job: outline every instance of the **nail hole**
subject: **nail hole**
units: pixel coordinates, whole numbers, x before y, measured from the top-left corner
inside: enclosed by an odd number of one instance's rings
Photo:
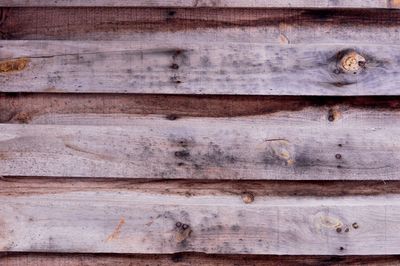
[[[171,10],[169,11],[168,12],[168,16],[172,16],[176,15],[176,11],[172,10]]]
[[[167,120],[171,120],[172,121],[178,119],[178,116],[171,114],[169,115],[167,115],[166,118]]]
[[[175,63],[173,63],[170,67],[171,69],[175,69],[175,70],[179,69],[179,65]]]
[[[182,230],[183,228],[185,230],[189,228],[189,225],[185,224],[183,224],[182,226]]]

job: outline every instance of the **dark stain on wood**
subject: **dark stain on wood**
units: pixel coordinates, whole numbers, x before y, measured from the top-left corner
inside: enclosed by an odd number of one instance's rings
[[[193,139],[187,139],[177,138],[179,139],[170,138],[171,144],[173,146],[178,146],[179,150],[175,151],[174,155],[178,161],[178,166],[188,165],[192,166],[194,170],[201,170],[210,167],[218,166],[219,167],[235,163],[237,159],[236,157],[226,153],[216,144],[212,142],[208,143],[208,148],[206,153],[200,153],[196,151],[192,151],[192,147],[194,150],[194,143],[195,143]]]

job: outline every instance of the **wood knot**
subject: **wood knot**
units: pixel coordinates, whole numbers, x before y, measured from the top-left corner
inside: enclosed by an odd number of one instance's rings
[[[253,196],[255,195],[249,192],[244,192],[242,195],[242,199],[244,203],[249,204],[253,202],[255,197]]]
[[[360,72],[365,66],[366,62],[366,59],[361,55],[354,51],[353,51],[346,53],[341,57],[340,62],[340,68],[346,73],[352,73],[356,74]]]
[[[333,122],[339,119],[340,119],[341,115],[340,111],[336,109],[332,109],[334,108],[330,109],[329,108],[328,115],[328,121]]]
[[[176,240],[179,244],[180,243],[184,241],[188,238],[189,238],[192,232],[190,225],[181,223],[182,222],[177,222],[175,225],[177,229]]]
[[[20,59],[8,60],[0,61],[0,73],[12,72],[16,71],[20,71],[26,68],[29,62],[29,60],[25,58],[18,58]]]

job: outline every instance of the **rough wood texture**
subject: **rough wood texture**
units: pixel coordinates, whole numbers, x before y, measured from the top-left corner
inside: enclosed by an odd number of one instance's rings
[[[30,188],[25,181],[5,178],[2,182],[0,218],[1,233],[0,250],[5,251],[66,252],[167,253],[194,251],[209,253],[270,254],[328,254],[332,255],[359,254],[385,254],[398,253],[399,197],[398,195],[312,197],[308,196],[274,196],[259,194],[263,187],[254,187],[254,191],[245,191],[240,194],[235,193],[224,187],[222,183],[215,185],[200,182],[198,190],[207,186],[214,190],[194,195],[176,193],[186,182],[176,181],[165,187],[162,183],[148,185],[139,183],[123,188],[119,187],[125,182],[109,182],[99,189],[93,181],[91,186],[79,181],[75,187],[69,182],[45,180],[42,188],[37,184]],[[372,189],[379,190],[391,185],[382,183]],[[359,190],[370,187],[360,184]],[[307,185],[299,183],[298,190]],[[252,194],[250,202],[245,198]],[[280,187],[285,190],[285,183]]]
[[[77,114],[126,114],[146,115],[153,114],[162,115],[170,119],[177,119],[183,117],[236,117],[266,115],[284,111],[299,111],[309,107],[319,107],[327,113],[333,108],[344,110],[351,108],[366,109],[377,112],[386,111],[382,114],[391,111],[396,111],[400,109],[400,97],[325,97],[261,96],[228,96],[190,95],[155,95],[133,94],[81,94],[21,93],[2,93],[0,97],[0,123],[36,123],[45,117],[54,118],[52,123],[60,123],[54,115],[59,116]]]
[[[399,178],[397,143],[399,116],[397,111],[372,111],[368,109],[347,108],[343,106],[328,107],[311,107],[296,111],[283,111],[262,115],[231,118],[206,117],[198,118],[173,116],[122,114],[56,114],[45,114],[26,119],[29,125],[11,124],[0,124],[0,134],[1,146],[0,175],[7,176],[33,175],[37,176],[112,177],[143,178],[226,179],[284,179],[289,180],[344,179],[361,180],[365,179],[382,180],[390,180]]]
[[[397,266],[400,262],[399,256],[370,256],[366,257],[354,256],[287,256],[255,255],[215,255],[188,253],[182,253],[171,255],[129,255],[107,254],[72,254],[28,253],[10,253],[8,254],[0,254],[0,263],[4,266],[52,266],[56,265],[61,266],[76,266],[80,265],[91,266],[104,266],[113,265],[117,266],[136,265],[161,266],[168,266],[172,265],[181,266],[201,265],[208,266],[227,266],[238,265],[261,266],[281,266],[285,265],[289,266],[306,265],[334,266],[347,265],[355,266],[366,265]]]
[[[395,53],[397,46],[333,45],[276,45],[225,43],[187,43],[171,40],[162,43],[158,42],[140,43],[123,41],[85,42],[63,41],[0,41],[2,52],[0,58],[0,79],[2,92],[88,92],[190,94],[303,95],[400,95],[399,60]]]
[[[1,38],[5,39],[56,40],[128,40],[145,42],[149,40],[163,42],[167,40],[186,40],[194,42],[211,41],[281,44],[296,44],[325,43],[352,44],[356,43],[371,44],[398,44],[400,40],[398,29],[400,25],[400,10],[385,10],[367,9],[349,10],[325,9],[321,10],[287,9],[223,9],[205,8],[200,9],[142,8],[81,8],[3,8],[3,18],[0,23]]]
[[[238,264],[268,265],[305,263],[322,265],[367,263],[397,265],[399,259],[394,256],[359,258],[344,255],[400,254],[400,210],[399,147],[400,97],[304,97],[308,95],[400,95],[399,54],[400,1],[328,1],[157,0],[153,1],[59,0],[0,0],[0,185],[0,265],[103,264],[193,265]],[[75,252],[110,253],[106,255],[33,255],[13,252]],[[258,256],[254,254],[341,255],[329,257],[286,257]],[[119,255],[111,253],[156,253],[160,255]],[[231,254],[224,256],[180,252]],[[223,96],[202,94],[228,94]]]
[[[396,195],[400,190],[400,181],[281,181],[262,181],[248,180],[244,181],[232,180],[160,180],[137,179],[81,178],[77,179],[64,177],[60,178],[48,177],[2,177],[0,181],[0,195],[12,196],[61,193],[65,192],[96,191],[100,193],[105,192],[124,190],[171,195],[171,194],[184,196],[227,195],[241,197],[246,193],[250,193],[256,198],[260,196],[279,197],[303,197],[307,196],[324,197],[357,196]]]
[[[140,7],[144,6],[155,7],[266,7],[270,8],[283,7],[327,8],[400,8],[400,3],[396,0],[321,0],[317,1],[309,0],[254,0],[250,1],[244,0],[220,0],[216,1],[210,0],[157,0],[153,1],[143,0],[120,0],[116,1],[108,0],[0,0],[0,6],[20,6],[24,7],[29,6],[123,6]]]

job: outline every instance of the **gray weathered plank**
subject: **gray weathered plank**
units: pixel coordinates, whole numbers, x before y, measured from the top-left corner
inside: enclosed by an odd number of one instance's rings
[[[266,7],[270,8],[283,7],[299,8],[303,7],[308,8],[399,8],[400,4],[398,0],[317,0],[319,1],[311,0],[254,0],[250,1],[244,0],[220,0],[216,1],[208,0],[155,0],[151,1],[145,0],[120,0],[116,1],[108,0],[0,0],[0,6],[4,6],[8,7],[13,6],[94,6],[120,6],[141,7],[145,6],[152,7]]]
[[[25,175],[40,176],[109,177],[145,178],[219,179],[259,179],[314,180],[320,179],[383,180],[398,180],[400,154],[398,150],[399,142],[397,137],[400,133],[398,112],[376,111],[355,109],[343,110],[339,108],[324,109],[314,108],[308,108],[297,112],[284,111],[262,116],[230,118],[189,118],[113,114],[45,114],[32,117],[28,125],[10,124],[0,124],[0,176],[21,176]]]
[[[399,57],[397,56],[398,46],[364,45],[268,45],[248,43],[192,43],[179,41],[151,42],[146,43],[122,41],[87,42],[63,41],[0,41],[0,92],[93,92],[134,93],[197,94],[299,95],[400,95]]]
[[[322,198],[298,197],[272,197],[260,196],[246,204],[241,196],[215,195],[193,196],[121,190],[99,192],[95,190],[38,194],[0,195],[0,226],[1,230],[0,251],[69,252],[146,253],[172,253],[186,251],[194,251],[208,253],[239,254],[292,254],[335,255],[358,254],[370,255],[379,254],[398,254],[400,250],[398,243],[400,236],[400,199],[399,195],[364,197],[366,196]]]

